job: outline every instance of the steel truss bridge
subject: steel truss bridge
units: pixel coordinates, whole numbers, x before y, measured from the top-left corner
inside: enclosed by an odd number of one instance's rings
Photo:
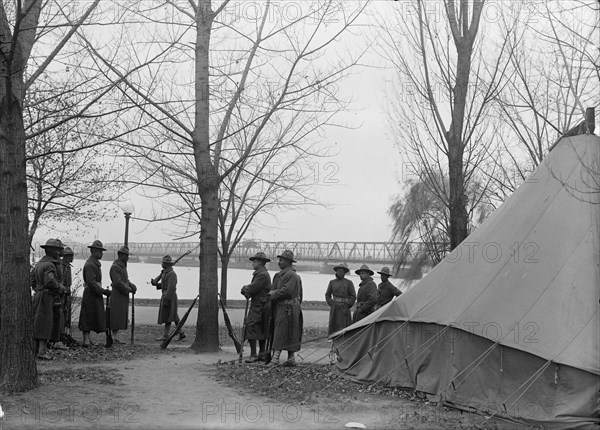
[[[416,254],[425,250],[425,245],[420,242],[397,243],[389,242],[295,242],[279,241],[271,242],[256,240],[245,240],[237,246],[231,258],[233,262],[245,261],[260,251],[264,252],[268,258],[275,261],[277,255],[288,249],[292,251],[297,261],[331,263],[338,262],[393,265],[402,254],[406,263],[410,263]],[[175,258],[190,250],[190,258],[198,259],[199,247],[199,242],[160,242],[144,243],[134,242],[129,244],[130,251],[138,258],[158,258],[168,254]],[[122,243],[105,243],[105,258],[115,256]],[[85,244],[75,244],[73,248],[77,258],[87,258],[89,250]]]

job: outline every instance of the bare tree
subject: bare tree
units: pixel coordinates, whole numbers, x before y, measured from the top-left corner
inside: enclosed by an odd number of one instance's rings
[[[102,26],[119,18],[117,9],[97,0],[75,0],[68,2],[44,2],[37,0],[13,0],[0,3],[0,175],[2,182],[0,189],[0,267],[5,274],[0,281],[0,386],[10,390],[28,390],[37,384],[31,322],[31,295],[28,282],[30,263],[29,255],[28,212],[33,216],[30,231],[32,237],[45,213],[50,218],[60,212],[56,206],[62,206],[63,217],[66,211],[80,219],[91,215],[81,204],[99,197],[80,185],[92,171],[97,173],[95,180],[107,176],[98,172],[99,165],[90,160],[82,164],[76,153],[87,150],[88,156],[108,142],[120,142],[130,130],[119,132],[119,116],[124,113],[119,100],[110,97],[120,82],[103,78],[106,71],[90,67],[87,56],[81,56],[81,46],[75,42],[77,33],[86,28],[93,32],[93,25]],[[101,123],[98,118],[112,116],[109,127],[92,128]],[[28,204],[28,178],[31,185],[29,190],[41,204]],[[15,337],[30,341],[14,342]],[[106,158],[94,161],[104,164]]]
[[[338,1],[320,1],[301,3],[275,2],[253,3],[252,16],[245,15],[244,2],[225,1],[215,5],[210,1],[189,2],[159,1],[130,7],[140,17],[152,22],[149,33],[132,32],[132,58],[144,58],[158,46],[171,48],[153,65],[133,77],[123,78],[131,102],[140,107],[140,117],[144,122],[154,121],[154,126],[146,128],[144,135],[130,145],[133,157],[143,168],[145,175],[131,180],[162,191],[160,197],[172,204],[172,211],[161,217],[185,220],[188,235],[200,234],[200,309],[193,348],[198,351],[214,351],[218,349],[218,257],[231,253],[236,242],[245,232],[256,214],[283,203],[293,204],[300,191],[289,186],[307,178],[293,178],[291,184],[285,184],[286,174],[271,179],[264,173],[270,162],[278,162],[284,172],[290,173],[291,164],[319,152],[312,136],[331,120],[343,105],[336,95],[336,82],[344,77],[356,62],[357,58],[339,59],[334,54],[335,42],[356,20],[367,3],[349,7]],[[93,55],[113,73],[124,75],[126,70],[94,50]],[[143,37],[149,49],[143,54],[134,39]],[[288,4],[294,7],[294,15],[284,9]],[[223,238],[219,238],[219,221]],[[193,83],[194,92],[187,91]]]
[[[447,226],[451,249],[455,248],[469,233],[469,219],[468,206],[477,207],[467,202],[469,183],[478,179],[478,169],[486,158],[494,141],[488,125],[484,124],[493,99],[503,85],[506,67],[510,53],[505,42],[491,48],[489,39],[484,43],[480,30],[484,1],[451,0],[442,2],[419,1],[396,3],[396,10],[386,16],[381,16],[383,37],[378,37],[380,51],[398,71],[399,80],[396,84],[397,98],[391,101],[390,119],[398,144],[413,165],[413,170],[422,175],[421,180],[447,207],[449,216]],[[479,190],[482,194],[472,197],[477,201],[486,197],[487,185],[483,180],[484,186]]]
[[[33,344],[31,318],[31,298],[28,281],[29,275],[28,212],[26,170],[26,137],[23,110],[28,89],[60,53],[77,28],[87,21],[98,5],[98,0],[84,4],[79,2],[75,12],[68,19],[68,24],[48,26],[44,31],[40,29],[40,20],[45,9],[52,9],[52,5],[38,0],[17,0],[0,4],[0,176],[2,183],[0,187],[0,269],[3,274],[0,284],[0,375],[0,386],[5,389],[19,391],[30,389],[38,385]],[[34,48],[45,41],[50,42],[50,52],[43,56]],[[14,338],[26,340],[15,343]]]
[[[120,169],[111,158],[106,156],[106,142],[116,133],[113,120],[109,126],[104,118],[94,115],[77,115],[81,103],[74,90],[73,82],[49,82],[45,80],[43,84],[34,84],[25,101],[24,117],[26,133],[32,136],[27,139],[27,173],[29,196],[29,243],[31,244],[39,226],[44,225],[52,229],[60,228],[59,224],[68,223],[72,229],[74,222],[83,223],[105,219],[112,211],[106,203],[115,199],[114,180]],[[41,129],[45,129],[44,133],[36,133]]]
[[[600,52],[597,47],[597,41],[600,36],[596,21],[600,5],[592,1],[563,1],[537,4],[532,11],[530,5],[516,3],[503,17],[503,31],[513,53],[509,69],[512,78],[496,98],[499,119],[503,122],[502,132],[498,133],[501,143],[501,153],[494,154],[492,159],[496,173],[492,179],[500,201],[510,194],[543,160],[553,143],[561,136],[583,119],[586,108],[600,105],[598,82],[600,78]],[[518,22],[518,31],[506,31],[506,22]]]
[[[231,154],[228,158],[241,161],[237,168],[222,180],[219,214],[219,227],[221,270],[221,296],[227,299],[227,270],[231,256],[248,231],[258,224],[265,226],[265,214],[274,215],[281,210],[303,209],[322,204],[313,197],[316,187],[323,184],[318,177],[318,163],[328,153],[310,136],[326,125],[329,117],[324,111],[317,110],[312,114],[305,113],[305,119],[295,115],[285,127],[271,127],[260,132],[261,136],[256,140],[254,154],[241,158],[251,135],[247,134],[248,129],[231,137],[232,142],[241,139],[246,140],[234,145],[238,155]]]

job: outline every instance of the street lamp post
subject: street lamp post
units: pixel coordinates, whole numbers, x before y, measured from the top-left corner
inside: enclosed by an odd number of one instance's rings
[[[131,216],[133,212],[133,204],[128,200],[123,203],[121,207],[124,213],[125,219],[125,230],[124,245],[128,247],[129,227],[129,223]]]
[[[129,246],[128,242],[129,236],[129,222],[132,214],[134,210],[132,202],[128,200],[122,203],[121,208],[123,210],[125,218],[125,229],[124,246]],[[132,292],[131,301],[131,335],[130,342],[133,346],[134,342],[135,316],[134,294]]]

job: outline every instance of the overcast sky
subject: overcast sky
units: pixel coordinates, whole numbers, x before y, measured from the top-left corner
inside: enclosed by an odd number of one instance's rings
[[[354,97],[353,112],[345,114],[339,119],[359,128],[349,129],[334,127],[327,129],[326,140],[334,145],[338,156],[318,161],[318,178],[320,186],[315,187],[316,194],[329,208],[309,207],[305,210],[288,211],[278,215],[278,222],[271,222],[272,228],[255,230],[246,237],[271,241],[343,241],[380,242],[389,240],[391,221],[387,212],[393,197],[399,192],[399,183],[402,176],[402,160],[389,135],[384,103],[385,79],[391,76],[391,71],[362,68],[357,74],[347,79],[341,89],[343,94]],[[165,224],[152,225],[133,219],[130,225],[130,242],[171,241],[174,237]],[[81,241],[91,241],[97,237],[105,242],[123,242],[124,218],[120,217],[112,221],[98,224],[81,236]],[[143,198],[131,196],[136,208],[134,215],[149,216],[148,207]]]

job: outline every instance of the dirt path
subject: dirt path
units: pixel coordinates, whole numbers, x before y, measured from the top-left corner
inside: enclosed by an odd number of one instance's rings
[[[46,384],[31,392],[0,400],[5,413],[2,429],[75,428],[170,429],[175,428],[299,428],[343,428],[347,421],[374,422],[379,421],[380,413],[367,412],[362,407],[352,414],[352,407],[345,408],[343,417],[318,405],[304,405],[272,400],[265,396],[252,395],[243,390],[237,390],[219,383],[212,376],[217,360],[230,361],[238,357],[226,347],[223,352],[212,354],[195,354],[186,348],[176,348],[167,352],[132,361],[122,361],[73,365],[65,370],[65,363],[58,362],[40,363],[39,368],[42,373],[66,372],[71,375],[84,374],[106,375],[104,379],[73,381],[72,377]]]

